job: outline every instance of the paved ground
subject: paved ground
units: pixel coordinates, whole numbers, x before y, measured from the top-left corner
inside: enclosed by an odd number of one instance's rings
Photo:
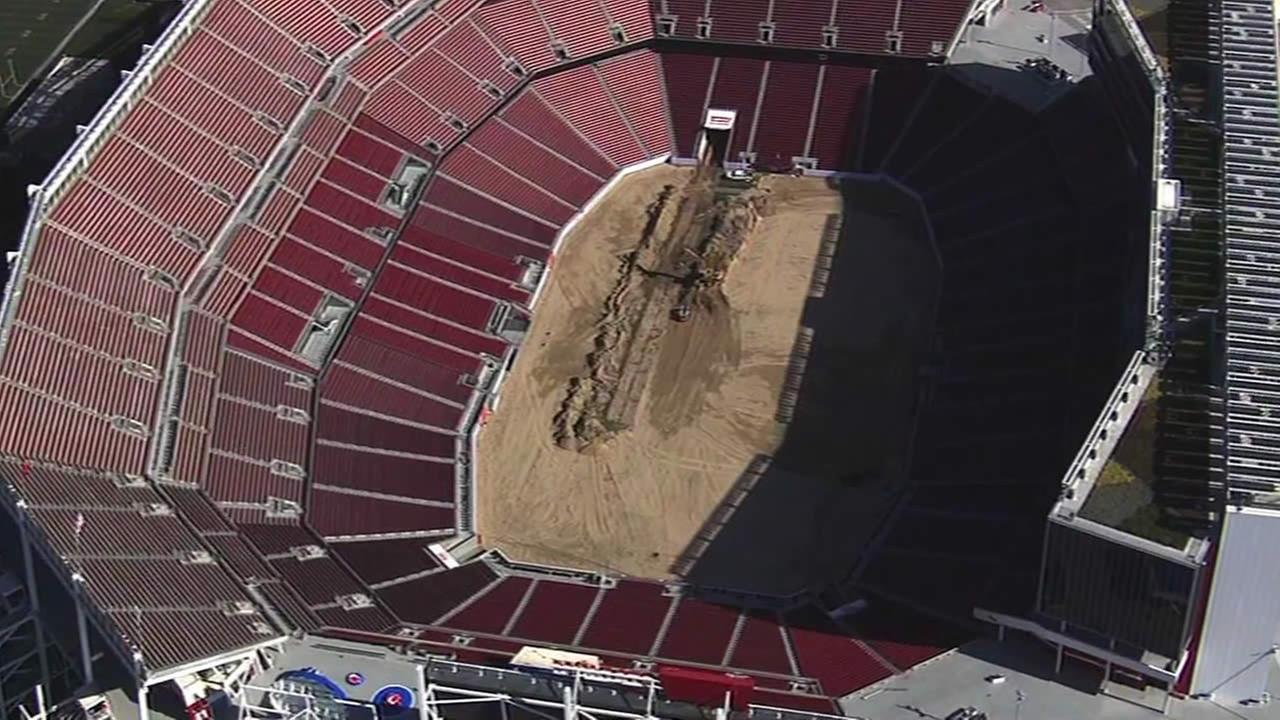
[[[1158,713],[1164,698],[1163,693],[1152,691],[1141,693],[1124,686],[1111,685],[1099,693],[1099,675],[1086,669],[1069,667],[1060,675],[1053,675],[1053,652],[1036,641],[982,639],[871,688],[844,698],[840,704],[847,715],[868,720],[941,720],[956,709],[970,706],[986,712],[990,720],[1151,720],[1161,717]],[[1280,716],[1280,709],[1273,705],[1242,705],[1222,706],[1206,700],[1172,700],[1167,717],[1177,720],[1260,720]],[[990,681],[998,677],[1004,680],[997,684]]]
[[[72,30],[101,0],[3,0],[0,4],[0,110],[2,110],[60,46]]]
[[[1033,57],[1048,58],[1079,79],[1091,74],[1084,40],[1090,28],[1091,14],[1087,2],[1083,8],[1070,0],[1063,0],[1048,6],[1046,11],[1032,12],[1021,9],[1023,3],[1013,0],[989,27],[969,26],[964,32],[964,37],[952,57],[951,64],[978,82],[990,87],[1012,100],[1032,109],[1041,107],[1068,87],[1065,83],[1047,81],[1034,73],[1017,69],[1020,62]]]

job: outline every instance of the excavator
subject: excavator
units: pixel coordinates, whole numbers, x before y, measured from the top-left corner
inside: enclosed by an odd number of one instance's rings
[[[639,271],[648,277],[668,279],[677,284],[681,289],[676,302],[669,315],[674,322],[687,322],[692,316],[693,301],[698,290],[711,284],[713,279],[706,271],[703,258],[687,248],[684,250],[692,259],[678,263],[679,271],[671,272],[647,269],[641,265],[636,266]]]

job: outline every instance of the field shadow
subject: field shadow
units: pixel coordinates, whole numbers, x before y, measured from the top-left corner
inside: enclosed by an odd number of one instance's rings
[[[842,193],[842,223],[831,229],[817,261],[793,350],[779,416],[783,439],[771,457],[758,456],[673,569],[690,584],[782,596],[818,589],[848,571],[902,493],[907,475],[913,422],[920,395],[919,370],[931,353],[932,325],[942,275],[918,203],[888,182],[851,180],[832,185]]]
[[[1037,113],[1011,105],[989,104],[999,130],[975,124],[937,149],[935,118],[903,141],[927,162],[911,172],[911,192],[898,193],[892,184],[846,183],[843,230],[822,293],[808,299],[793,365],[794,412],[782,442],[749,493],[735,499],[732,513],[721,513],[683,576],[690,584],[812,599],[829,611],[863,600],[870,606],[901,605],[971,625],[973,607],[1021,614],[1033,605],[1046,515],[1058,494],[1061,478],[1129,358],[1143,346],[1149,207],[1135,198],[1149,196],[1149,168],[1125,162],[1125,141],[1101,96],[1086,83]],[[1097,176],[1101,167],[1112,167],[1104,183]]]

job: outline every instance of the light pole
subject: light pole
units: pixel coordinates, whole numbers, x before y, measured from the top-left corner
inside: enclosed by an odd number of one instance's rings
[[[1020,710],[1022,702],[1025,700],[1025,695],[1021,689],[1017,689],[1015,692],[1015,713],[1014,720],[1020,720]]]

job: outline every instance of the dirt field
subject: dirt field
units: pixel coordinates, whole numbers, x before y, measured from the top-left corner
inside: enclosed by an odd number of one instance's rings
[[[787,429],[769,464],[684,577],[694,584],[782,595],[807,590],[819,591],[834,581],[850,577],[865,550],[891,516],[907,482],[914,426],[933,352],[935,303],[940,285],[940,268],[916,203],[886,185],[847,181],[843,186],[842,227],[830,253],[823,249],[825,281],[821,297],[810,297],[801,320],[808,338],[798,382],[788,381],[796,390]]]
[[[499,407],[479,437],[477,511],[482,542],[518,559],[662,578],[669,576],[673,564],[757,454],[771,454],[781,442],[785,426],[774,419],[828,215],[841,213],[841,195],[820,179],[769,177],[761,185],[771,191],[770,213],[763,217],[725,276],[719,291],[685,323],[664,322],[632,427],[580,451],[557,446],[554,421],[572,379],[583,377],[596,340],[604,301],[617,286],[621,257],[635,247],[646,223],[646,209],[666,184],[685,185],[693,175],[690,169],[662,166],[628,177],[604,203],[583,219],[562,247],[514,369],[503,388]]]

